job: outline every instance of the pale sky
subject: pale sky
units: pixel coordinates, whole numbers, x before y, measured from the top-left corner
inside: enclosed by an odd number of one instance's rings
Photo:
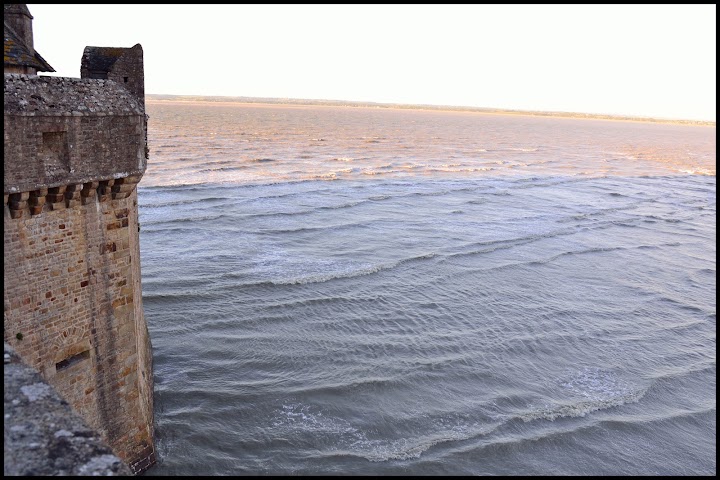
[[[52,75],[79,77],[84,46],[130,47],[140,42],[144,51],[146,94],[162,94],[320,99],[461,106],[647,116],[673,119],[716,120],[716,5],[224,5],[58,5],[28,4],[33,21],[35,49],[58,71]]]

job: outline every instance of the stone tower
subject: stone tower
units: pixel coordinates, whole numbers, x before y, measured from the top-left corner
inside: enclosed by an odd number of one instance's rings
[[[32,17],[25,5],[5,5],[4,152],[4,338],[28,365],[33,366],[114,450],[138,474],[155,463],[153,416],[153,381],[151,345],[142,305],[137,197],[136,186],[145,172],[148,156],[144,102],[143,51],[139,44],[131,48],[87,47],[82,58],[82,78],[37,76],[37,71],[55,71],[33,50]]]

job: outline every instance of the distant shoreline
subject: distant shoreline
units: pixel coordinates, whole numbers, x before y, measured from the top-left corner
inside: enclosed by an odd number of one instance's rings
[[[511,110],[476,107],[424,105],[346,101],[279,98],[206,96],[187,95],[146,94],[146,100],[152,102],[178,102],[266,104],[275,105],[356,107],[424,110],[470,112],[490,114],[514,115],[583,119],[591,119],[653,123],[716,127],[716,121],[689,120],[615,115],[566,112],[538,111]]]

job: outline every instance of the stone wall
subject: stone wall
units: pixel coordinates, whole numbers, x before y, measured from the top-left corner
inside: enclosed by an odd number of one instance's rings
[[[137,44],[131,48],[107,47],[86,47],[81,61],[81,78],[103,78],[114,81],[132,93],[144,108],[145,97],[144,86],[144,75],[143,52],[141,45]]]
[[[151,346],[142,310],[136,190],[126,197],[113,199],[112,186],[98,186],[99,193],[79,199],[44,204],[42,213],[31,215],[29,209],[14,219],[6,206],[4,257],[5,339],[31,367],[35,368],[81,415],[90,426],[99,430],[118,455],[136,471],[142,471],[154,462]]]
[[[53,388],[44,381],[36,371],[21,362],[13,350],[5,343],[4,355],[4,476],[128,476],[132,473],[102,440],[98,432],[88,427],[85,423],[56,392]]]
[[[5,74],[4,155],[4,191],[9,193],[30,191],[45,187],[50,187],[123,177],[143,173],[146,167],[147,156],[145,136],[146,119],[143,107],[130,92],[116,82],[103,80]]]
[[[141,473],[155,463],[153,407],[152,350],[142,307],[138,215],[136,186],[145,170],[147,161],[146,120],[143,104],[122,85],[113,80],[68,78],[5,74],[4,155],[4,337],[26,364],[38,371],[126,463],[134,473]]]

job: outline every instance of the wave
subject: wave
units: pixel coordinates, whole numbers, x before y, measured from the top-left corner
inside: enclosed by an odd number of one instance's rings
[[[482,151],[490,153],[517,152],[525,152],[523,153],[537,152],[539,149],[539,147],[507,147],[505,148],[488,149],[484,150],[480,149],[479,151]]]
[[[446,260],[465,256],[469,256],[493,252],[502,249],[507,249],[538,241],[543,239],[566,235],[571,235],[577,232],[575,229],[563,229],[550,232],[543,234],[534,234],[525,236],[506,239],[492,240],[476,242],[462,246],[461,248],[473,248],[472,250],[447,254],[445,256]]]
[[[534,265],[546,264],[565,256],[576,255],[580,255],[594,253],[602,253],[615,251],[634,250],[646,250],[659,249],[665,246],[678,246],[680,243],[674,242],[656,245],[639,245],[627,247],[617,246],[599,247],[595,247],[578,250],[563,252],[541,260],[535,260],[523,263]]]
[[[140,191],[144,190],[157,192],[168,191],[203,191],[209,188],[251,189],[261,187],[268,187],[280,185],[285,186],[292,186],[307,183],[320,183],[318,179],[309,178],[291,179],[293,178],[277,179],[264,179],[260,181],[247,181],[238,183],[232,180],[220,182],[216,181],[210,182],[206,180],[201,180],[185,182],[176,180],[170,181],[166,183],[155,183],[151,185],[141,183],[138,187]]]
[[[716,367],[714,358],[711,360],[707,360],[703,362],[698,362],[691,366],[671,367],[670,366],[665,368],[661,371],[651,376],[654,381],[665,381],[679,379],[693,375],[700,374],[707,374],[712,377],[716,377]],[[701,323],[696,321],[693,325]]]
[[[487,435],[499,426],[490,424],[480,428],[471,429],[459,426],[455,429],[449,429],[421,439],[414,438],[410,439],[403,438],[394,440],[377,440],[361,439],[353,443],[347,450],[333,452],[337,454],[344,454],[364,458],[372,462],[384,462],[392,460],[406,460],[420,458],[422,454],[434,446],[445,443],[462,441],[481,436]]]
[[[451,173],[472,172],[484,172],[494,170],[494,167],[477,167],[457,168],[453,168],[442,166],[446,168],[429,168],[427,172]]]
[[[195,291],[191,292],[175,293],[166,293],[162,294],[156,293],[143,293],[142,298],[144,302],[149,304],[153,303],[168,304],[174,304],[180,302],[192,302],[207,301],[214,298],[219,298],[222,296],[211,292],[203,293]]]
[[[291,310],[302,307],[320,305],[337,302],[346,302],[375,301],[375,299],[359,298],[357,296],[349,297],[343,297],[327,296],[329,297],[324,297],[304,299],[281,301],[278,303],[268,303],[266,306],[267,309],[291,309]]]
[[[557,405],[540,408],[532,412],[521,415],[519,418],[525,422],[541,419],[549,420],[553,421],[558,418],[563,417],[583,417],[589,413],[599,410],[620,406],[626,404],[638,402],[645,394],[645,390],[634,392],[630,392],[624,395],[602,400],[594,400],[565,405]]]
[[[164,202],[160,201],[155,201],[155,202],[142,205],[143,210],[149,210],[156,209],[173,206],[196,204],[200,204],[218,202],[232,200],[231,198],[227,197],[214,197],[210,196],[208,197],[194,198],[179,200],[168,201]]]
[[[258,232],[271,234],[292,233],[298,233],[322,231],[334,231],[352,228],[363,227],[367,225],[361,223],[349,223],[345,224],[326,225],[314,227],[302,227],[282,229],[263,229]],[[325,208],[345,208],[343,207],[322,207]]]
[[[244,170],[251,168],[247,165],[237,165],[239,166],[234,166],[207,168],[198,170],[197,173],[209,173],[230,172]]]
[[[186,223],[190,224],[190,223],[206,221],[211,220],[218,220],[228,218],[236,218],[236,216],[231,214],[215,214],[211,215],[206,215],[190,216],[177,218],[154,220],[143,220],[140,225],[146,226],[164,224]]]
[[[497,426],[489,424],[469,428],[465,425],[458,423],[449,427],[443,425],[439,431],[416,438],[380,439],[370,439],[365,431],[354,426],[346,420],[339,417],[325,414],[317,407],[296,402],[283,405],[281,411],[277,413],[272,423],[273,428],[280,430],[283,436],[302,433],[330,435],[335,442],[327,450],[316,453],[325,457],[340,456],[355,456],[374,462],[382,462],[392,460],[403,460],[420,457],[423,452],[440,443],[464,440],[479,435],[487,435]]]
[[[666,246],[675,246],[674,242],[670,243],[657,245],[640,245],[628,247],[617,246],[599,247],[592,247],[584,249],[568,251],[559,253],[546,258],[531,260],[514,262],[487,268],[486,270],[492,270],[531,265],[544,265],[555,261],[560,258],[567,256],[580,255],[618,251],[657,249]],[[488,248],[477,249],[467,252],[461,252],[446,255],[446,259],[451,259],[457,257],[468,256],[491,253],[497,250],[508,249],[518,246],[524,245],[547,238],[558,236],[571,234],[575,232],[563,232],[552,235],[538,235],[505,240],[485,242],[480,242],[487,244]],[[602,225],[594,228],[604,228],[608,225]],[[617,223],[611,221],[610,225],[616,225]]]
[[[252,275],[230,272],[219,275],[223,279],[237,279],[265,277],[261,280],[253,281],[245,283],[234,284],[231,288],[243,287],[253,287],[287,285],[298,285],[329,282],[335,280],[351,278],[374,274],[379,272],[393,269],[410,262],[425,260],[437,256],[437,253],[427,253],[384,264],[373,265],[363,264],[346,266],[345,271],[335,271],[319,273],[311,273],[298,276],[293,276],[282,278],[266,278],[274,272],[266,273],[257,273]],[[288,273],[288,267],[278,266],[277,268],[285,273]]]
[[[354,201],[342,204],[336,205],[331,205],[321,206],[315,207],[319,210],[332,210],[348,208],[353,207],[360,204],[367,203],[369,200],[357,200],[359,201]]]
[[[330,180],[334,180],[338,179],[337,174],[336,172],[328,172],[320,174],[315,174],[308,177],[314,179]]]
[[[499,417],[506,423],[516,420],[524,422],[531,422],[537,420],[546,420],[553,421],[559,418],[583,417],[592,412],[638,402],[644,397],[650,388],[649,381],[638,378],[630,378],[626,372],[595,367],[585,367],[578,369],[568,369],[566,374],[556,379],[550,387],[552,396],[557,399],[541,405],[533,404],[522,407],[519,411],[507,413],[499,412]],[[517,404],[522,397],[506,403],[510,405]],[[492,403],[497,406],[499,398]]]
[[[598,424],[613,428],[623,427],[629,424],[636,425],[643,425],[647,427],[654,425],[652,424],[671,422],[688,419],[705,422],[698,418],[706,415],[715,417],[716,409],[714,405],[703,408],[698,408],[691,410],[668,412],[664,412],[660,415],[656,412],[646,415],[620,416],[616,418],[608,418],[600,420]]]
[[[699,168],[694,169],[692,168],[685,168],[683,169],[677,169],[677,171],[681,173],[685,173],[691,175],[712,176],[716,176],[716,171],[711,169]]]
[[[559,418],[571,418],[584,417],[593,412],[636,402],[643,398],[647,389],[635,386],[622,380],[619,374],[596,368],[586,368],[560,380],[559,385],[564,393],[575,398],[565,403],[541,407],[529,406],[530,411],[519,413],[499,413],[488,416],[484,408],[464,414],[455,412],[412,420],[405,419],[401,429],[409,429],[418,420],[423,427],[423,434],[397,438],[372,439],[370,435],[371,429],[361,428],[342,418],[327,414],[316,406],[295,402],[284,404],[281,411],[276,414],[273,427],[281,430],[280,435],[308,433],[315,436],[319,433],[332,435],[333,445],[318,454],[325,457],[342,456],[354,456],[374,462],[415,459],[433,447],[446,443],[456,444],[453,450],[470,440],[483,439],[481,445],[474,441],[472,448],[540,438],[559,433],[557,429],[540,428],[527,431],[519,436],[515,422],[555,421]],[[365,382],[358,382],[357,386],[378,382],[382,386],[393,379],[372,378]],[[575,423],[570,425],[573,431],[588,425]],[[496,400],[486,404],[485,407],[497,406]]]
[[[360,171],[361,175],[376,176],[383,176],[398,173],[403,173],[399,170],[394,169],[378,171],[378,170],[365,169]],[[383,167],[377,167],[380,168],[385,168]]]
[[[348,392],[366,388],[372,389],[381,388],[386,388],[397,383],[399,379],[390,377],[370,377],[357,379],[353,381],[331,384],[325,384],[312,387],[308,387],[303,385],[295,388],[289,387],[284,390],[286,393],[307,395],[310,394],[328,394],[332,395],[339,394],[348,394]]]
[[[403,264],[414,261],[432,258],[437,254],[432,253],[404,259],[393,263],[370,266],[346,272],[333,272],[325,274],[314,275],[276,280],[272,280],[271,283],[278,285],[302,284],[327,282],[333,280],[358,277],[377,273],[381,271],[394,269]]]
[[[696,314],[701,314],[705,316],[714,315],[714,310],[710,310],[704,305],[700,306],[689,303],[694,298],[682,297],[677,297],[673,298],[670,293],[661,287],[654,287],[645,282],[625,281],[624,285],[638,292],[643,296],[648,296],[652,298],[654,302],[667,305]],[[675,328],[672,325],[665,328]]]
[[[159,224],[155,228],[152,226],[147,226],[146,224],[142,224],[142,229],[140,233],[141,237],[150,233],[155,234],[161,234],[166,237],[168,234],[181,233],[185,234],[190,230],[194,230],[197,228],[190,224],[171,227],[166,227]]]

